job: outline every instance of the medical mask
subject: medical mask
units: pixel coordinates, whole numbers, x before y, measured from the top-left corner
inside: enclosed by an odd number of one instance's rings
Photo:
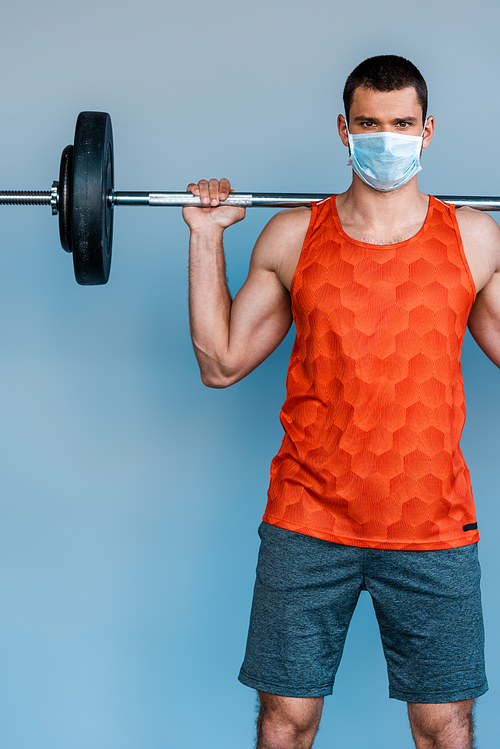
[[[350,155],[347,165],[352,167],[361,179],[367,184],[379,191],[391,191],[405,184],[421,170],[420,157],[423,145],[423,136],[412,136],[399,133],[384,132],[353,134],[348,132]]]

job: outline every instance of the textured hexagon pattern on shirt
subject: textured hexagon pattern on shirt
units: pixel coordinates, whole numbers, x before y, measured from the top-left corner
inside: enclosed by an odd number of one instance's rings
[[[372,548],[407,549],[442,549],[465,545],[479,540],[477,529],[463,530],[476,520],[469,473],[459,445],[466,414],[460,355],[468,317],[476,293],[464,253],[453,207],[430,196],[427,217],[420,231],[409,240],[391,245],[372,245],[350,238],[341,228],[334,197],[313,206],[311,220],[291,288],[296,337],[287,375],[287,397],[280,416],[285,433],[279,453],[272,462],[268,502],[264,522],[339,543]]]

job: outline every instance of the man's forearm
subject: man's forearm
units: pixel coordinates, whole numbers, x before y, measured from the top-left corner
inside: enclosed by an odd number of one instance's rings
[[[229,336],[230,316],[232,300],[228,289],[223,244],[223,228],[215,227],[209,231],[204,228],[200,231],[192,230],[190,237],[189,270],[189,308],[191,336],[195,353],[200,369],[201,377],[204,384],[213,387],[222,387],[226,384],[225,379],[224,362],[229,346]]]

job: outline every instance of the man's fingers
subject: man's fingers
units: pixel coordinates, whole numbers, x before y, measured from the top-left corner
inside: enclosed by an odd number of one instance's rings
[[[231,186],[229,181],[225,178],[224,178],[220,180],[220,199],[221,201],[227,199],[228,196],[231,190]]]
[[[209,181],[205,180],[201,180],[197,183],[189,183],[186,190],[194,195],[199,196],[202,204],[216,206],[222,201],[226,200],[230,192],[234,192],[231,188],[230,182],[225,178],[218,180],[214,178]]]
[[[200,180],[198,183],[199,190],[199,194],[202,204],[208,205],[210,201],[209,200],[209,183],[205,180]]]
[[[211,179],[208,184],[209,184],[209,192],[210,204],[213,206],[217,206],[220,200],[220,196],[219,181],[216,179]]]

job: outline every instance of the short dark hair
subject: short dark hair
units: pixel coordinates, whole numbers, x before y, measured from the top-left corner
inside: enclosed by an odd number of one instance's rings
[[[411,86],[415,88],[418,101],[422,108],[423,120],[425,124],[428,102],[428,94],[426,82],[420,72],[413,63],[402,57],[394,55],[381,55],[369,58],[358,65],[348,77],[344,88],[343,97],[346,119],[349,120],[349,114],[355,90],[359,87],[364,87],[376,91],[386,92],[403,89]]]

